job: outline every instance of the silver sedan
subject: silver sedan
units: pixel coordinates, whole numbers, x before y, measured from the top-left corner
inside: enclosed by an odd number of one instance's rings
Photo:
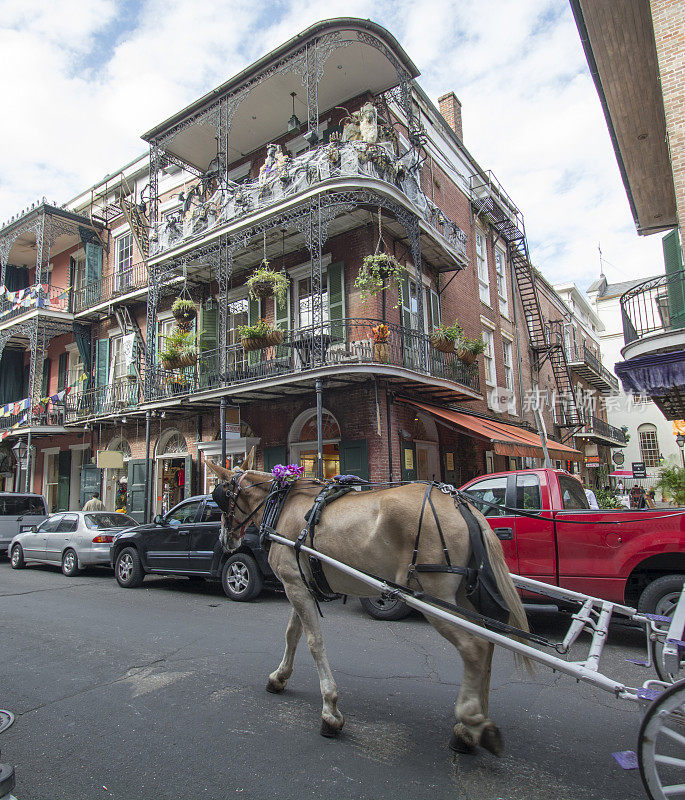
[[[12,568],[19,569],[30,563],[61,565],[62,572],[69,577],[76,575],[86,566],[92,565],[111,566],[109,552],[114,537],[121,531],[139,525],[134,519],[124,514],[112,512],[65,512],[52,515],[41,524],[19,534],[12,539],[7,551]]]

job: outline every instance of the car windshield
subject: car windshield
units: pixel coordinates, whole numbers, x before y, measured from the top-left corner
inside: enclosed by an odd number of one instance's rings
[[[132,517],[119,513],[94,513],[85,515],[84,519],[87,528],[91,530],[102,530],[135,526],[138,524]]]

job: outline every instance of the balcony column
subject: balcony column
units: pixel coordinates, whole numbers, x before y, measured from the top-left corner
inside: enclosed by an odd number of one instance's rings
[[[156,366],[155,350],[156,344],[157,309],[160,295],[160,290],[156,266],[149,266],[146,324],[145,372],[144,391],[144,398],[148,401],[152,399]]]
[[[219,309],[218,342],[219,354],[218,365],[222,382],[228,374],[227,361],[227,337],[228,315],[228,292],[233,269],[233,247],[224,241],[221,245],[218,259],[217,276],[219,299]]]
[[[319,106],[318,99],[318,85],[323,73],[323,64],[319,64],[318,47],[318,40],[306,44],[305,67],[305,75],[302,77],[306,87],[306,93],[308,117],[308,134],[316,133],[316,140],[311,137],[308,139],[310,147],[314,146],[318,140]]]
[[[42,379],[42,367],[45,356],[45,331],[39,331],[38,326],[38,322],[36,319],[30,326],[28,333],[29,341],[29,371],[28,396],[30,400],[31,406],[29,410],[29,421],[33,420],[35,407],[39,404]]]
[[[405,222],[405,226],[409,240],[416,274],[418,298],[418,328],[422,335],[425,329],[424,324],[424,310],[423,306],[424,290],[423,283],[419,217],[412,215]],[[420,367],[423,371],[427,371],[428,357],[425,347],[421,347],[419,350]]]
[[[149,190],[150,194],[148,218],[151,233],[149,238],[157,240],[158,236],[159,198],[159,171],[161,167],[162,154],[158,144],[155,142],[150,145],[149,174]]]

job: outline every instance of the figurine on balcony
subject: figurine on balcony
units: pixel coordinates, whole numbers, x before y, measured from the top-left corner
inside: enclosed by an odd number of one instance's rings
[[[258,181],[260,198],[264,196],[271,187],[277,178],[284,184],[288,182],[288,166],[291,160],[290,157],[283,153],[280,145],[272,144],[267,145],[267,154],[264,164],[260,167]]]
[[[370,102],[366,102],[359,111],[349,114],[343,128],[342,138],[342,142],[359,141],[367,143],[376,143],[378,140],[378,119],[376,107]]]

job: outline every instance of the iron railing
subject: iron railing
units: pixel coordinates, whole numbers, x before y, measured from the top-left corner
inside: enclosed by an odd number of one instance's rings
[[[20,316],[36,309],[43,310],[59,311],[64,312],[69,310],[69,289],[45,284],[36,284],[25,289],[10,292],[10,299],[6,295],[0,302],[0,322]]]
[[[587,432],[596,434],[603,437],[611,440],[619,444],[627,444],[627,437],[624,431],[611,425],[600,418],[591,414],[587,419],[586,426]]]
[[[65,398],[66,414],[66,422],[74,422],[89,418],[120,413],[127,410],[134,410],[143,400],[141,386],[137,377],[127,378],[117,379],[113,383],[79,392],[72,392]]]
[[[669,273],[645,281],[625,292],[620,298],[624,337],[624,341],[626,345],[638,340],[650,334],[685,329],[685,270]]]
[[[618,379],[602,364],[601,357],[585,345],[566,347],[567,359],[572,366],[575,363],[582,363],[592,370],[596,375],[600,377],[615,390],[617,391],[619,387]]]
[[[72,304],[74,313],[78,313],[90,307],[148,286],[148,270],[145,262],[139,262],[123,270],[108,274],[96,281],[74,287]]]
[[[381,323],[377,320],[351,319],[330,320],[319,326],[304,327],[285,331],[282,344],[255,351],[246,352],[240,343],[228,345],[223,351],[217,349],[202,351],[196,366],[170,371],[157,366],[152,377],[152,400],[156,400],[263,379],[303,372],[325,366],[352,366],[358,364],[387,365],[455,382],[475,392],[480,392],[478,364],[467,365],[461,362],[455,353],[443,353],[433,348],[426,334],[388,323],[388,338],[386,342],[374,344],[372,329]]]

